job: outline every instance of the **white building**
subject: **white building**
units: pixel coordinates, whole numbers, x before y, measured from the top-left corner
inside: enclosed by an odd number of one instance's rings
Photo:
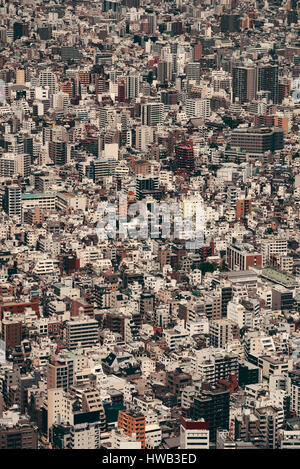
[[[279,436],[280,442],[280,449],[300,449],[300,430],[280,430],[280,438]]]
[[[146,447],[151,448],[157,448],[160,444],[162,440],[162,432],[161,427],[157,424],[148,424],[150,425],[146,425],[145,429]]]
[[[235,296],[232,301],[229,302],[227,306],[227,318],[232,321],[238,324],[238,325],[240,329],[244,327],[251,327],[252,325],[252,314],[251,312],[246,310],[246,309],[243,305],[239,303],[239,297]]]
[[[199,421],[194,421],[182,418],[181,417],[180,434],[180,449],[209,449],[209,434],[208,425],[203,419]]]
[[[186,113],[187,117],[195,117],[202,118],[205,120],[209,119],[211,113],[210,100],[208,99],[187,99],[186,102]]]
[[[188,341],[189,341],[190,335],[188,332],[183,329],[177,328],[176,328],[169,330],[165,330],[164,333],[165,339],[169,348],[172,349],[176,349],[177,347],[187,345]]]
[[[98,342],[98,323],[96,320],[86,317],[75,317],[70,320],[66,322],[66,342],[68,350],[73,350],[78,347],[87,348],[91,347]]]

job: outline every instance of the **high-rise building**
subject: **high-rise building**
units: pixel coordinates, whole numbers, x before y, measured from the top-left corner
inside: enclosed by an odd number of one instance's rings
[[[285,77],[280,77],[278,87],[278,102],[281,103],[282,103],[283,99],[287,97],[289,95],[291,86],[291,80]]]
[[[294,303],[293,292],[290,290],[280,285],[278,285],[273,288],[272,289],[272,310],[288,311],[293,309]]]
[[[243,151],[250,153],[257,154],[263,153],[269,151],[273,152],[277,150],[281,150],[283,147],[283,139],[284,133],[282,128],[276,128],[263,127],[261,128],[248,128],[236,129],[232,131],[230,144],[231,148],[238,148]]]
[[[119,411],[118,420],[118,429],[122,429],[126,435],[132,437],[134,434],[136,441],[141,442],[141,448],[145,450],[145,436],[146,420],[144,415],[135,413],[132,411]]]
[[[157,125],[162,123],[163,122],[164,110],[164,104],[159,102],[150,102],[152,103],[147,103],[142,105],[142,125],[156,126]]]
[[[25,23],[23,23],[15,22],[13,26],[13,39],[14,41],[21,38],[23,36],[29,36],[29,25]]]
[[[226,318],[216,319],[218,320],[211,321],[209,330],[210,336],[210,345],[217,348],[225,348],[226,344],[236,339],[239,339],[239,329],[237,324]]]
[[[191,141],[187,141],[183,143],[176,146],[175,149],[176,165],[178,169],[185,169],[189,172],[192,172],[195,168],[195,160],[193,148],[193,144]]]
[[[254,120],[254,125],[260,127],[260,126],[281,127],[283,130],[285,135],[287,135],[289,131],[290,126],[289,123],[289,118],[288,116],[278,115],[279,116],[274,115],[270,116],[263,113],[264,114],[255,115]]]
[[[186,115],[189,117],[198,117],[206,120],[209,119],[211,113],[210,100],[211,99],[187,99],[186,102]]]
[[[187,64],[187,71],[186,69],[187,78],[189,81],[193,80],[197,82],[195,83],[200,83],[201,65],[199,62],[192,62]]]
[[[184,372],[180,369],[176,369],[176,370],[168,375],[168,387],[169,389],[172,394],[177,396],[177,400],[180,401],[181,395],[182,392],[184,388],[191,385],[192,383],[192,376],[189,374]]]
[[[258,447],[263,447],[263,437],[259,429],[259,421],[257,416],[248,408],[243,408],[240,413],[237,413],[233,419],[232,426],[232,434],[235,440],[241,440],[245,442],[250,442],[254,443]]]
[[[200,394],[195,398],[190,410],[191,418],[198,420],[202,419],[209,424],[209,437],[211,442],[215,442],[216,440],[217,429],[220,428],[228,430],[229,428],[229,415],[230,395],[229,390],[222,386],[218,386],[212,387],[207,384],[203,384]]]
[[[161,101],[164,105],[169,106],[176,105],[178,101],[178,92],[176,89],[173,89],[169,90],[163,90],[161,93]]]
[[[83,147],[87,152],[92,154],[98,158],[100,153],[100,137],[97,135],[89,135],[83,140],[82,141],[82,145]]]
[[[156,176],[139,176],[136,181],[136,196],[138,200],[141,200],[145,194],[150,192],[158,188],[158,177]]]
[[[28,80],[29,77],[27,76],[29,75],[27,70],[25,69],[17,69],[16,72],[16,84],[19,85],[25,85],[25,84]]]
[[[149,292],[144,292],[141,294],[140,301],[140,312],[141,316],[144,316],[153,312],[154,311],[155,301],[155,296],[153,293]]]
[[[17,174],[19,175],[26,178],[30,175],[31,169],[31,157],[30,155],[25,153],[22,153],[17,155],[17,168],[16,166]]]
[[[125,320],[125,316],[121,314],[123,313],[119,313],[116,311],[111,311],[106,314],[106,321],[105,319],[106,328],[113,332],[114,333],[120,334],[122,338],[124,338]]]
[[[39,35],[41,40],[46,40],[44,41],[51,39],[52,33],[52,27],[50,26],[43,26],[45,27],[38,28],[37,31]]]
[[[72,359],[68,357],[56,357],[52,356],[47,366],[47,389],[55,389],[60,388],[65,390],[69,390],[69,386],[73,384],[74,376],[74,363]]]
[[[50,94],[54,94],[56,92],[57,88],[57,79],[55,73],[54,73],[50,70],[42,70],[39,77],[39,83],[41,87],[46,87],[48,85]]]
[[[152,14],[147,15],[148,25],[148,34],[155,34],[157,29],[157,17],[156,13]]]
[[[278,69],[278,65],[263,64],[258,66],[257,75],[257,91],[270,91],[270,98],[275,105],[279,102],[279,92]]]
[[[103,12],[108,12],[106,11],[113,10],[111,11],[116,12],[120,11],[121,7],[121,2],[118,0],[104,0],[103,3]]]
[[[153,137],[154,139],[153,132],[153,128],[149,126],[140,126],[136,128],[136,148],[141,151],[145,151],[147,147],[148,146],[153,143]]]
[[[11,428],[4,425],[0,425],[0,449],[38,449],[38,431],[30,422],[26,421],[16,425]]]
[[[253,247],[250,245],[244,245],[241,247],[236,245],[232,245],[227,248],[227,265],[230,270],[247,270],[251,266],[255,266],[259,268],[262,266],[262,255],[259,253],[254,251]]]
[[[278,408],[271,406],[256,408],[254,414],[258,417],[258,428],[262,435],[263,441],[263,447],[267,449],[277,449],[279,444],[279,430],[282,426],[284,418],[284,413],[283,409]]]
[[[158,63],[157,70],[157,78],[158,82],[162,83],[169,82],[172,80],[172,63],[168,61],[162,61]]]
[[[91,162],[91,174],[94,181],[94,182],[98,182],[100,178],[101,179],[105,177],[113,176],[115,173],[115,169],[117,165],[118,161],[114,159],[110,158],[102,158],[104,159],[96,160]]]
[[[66,142],[58,141],[52,141],[50,142],[49,143],[49,156],[54,163],[54,164],[59,165],[63,165],[67,163],[67,146]]]
[[[263,260],[263,266],[264,266],[268,265],[270,261],[271,255],[283,255],[286,257],[288,253],[288,241],[285,239],[279,238],[276,238],[272,239],[266,239],[262,241],[261,245]]]
[[[260,373],[259,368],[251,363],[250,363],[246,361],[239,363],[239,386],[244,387],[245,385],[254,384],[258,383],[260,379]]]
[[[86,348],[92,347],[94,345],[99,341],[99,333],[98,322],[95,320],[87,317],[83,318],[79,316],[80,317],[75,317],[70,320],[66,322],[66,345],[69,350],[73,350],[77,348],[77,347]]]
[[[184,31],[183,29],[183,25],[181,21],[175,21],[171,23],[171,30],[173,35],[175,36],[182,35]]]
[[[252,200],[248,198],[243,198],[245,199],[237,200],[236,207],[236,217],[237,219],[244,218],[248,215],[252,213]]]
[[[17,185],[13,185],[9,186],[5,186],[5,192],[3,200],[3,208],[6,213],[10,216],[14,216],[16,215],[20,217],[21,215],[21,188]]]
[[[22,337],[22,322],[17,321],[12,319],[3,319],[2,322],[2,335],[5,343],[6,349],[15,347],[21,345]]]
[[[120,81],[118,83],[118,91],[117,100],[120,102],[124,102],[126,98],[126,86],[125,81],[124,79],[120,79]]]
[[[140,75],[136,74],[137,75],[128,75],[126,78],[126,99],[129,100],[137,98],[140,92]]]
[[[227,308],[229,301],[231,301],[233,294],[233,289],[231,285],[232,284],[227,284],[223,285],[223,283],[220,287],[221,295],[221,303],[222,317],[226,317],[227,315]]]
[[[221,16],[221,22],[220,26],[221,28],[221,32],[226,33],[224,32],[229,32],[231,33],[240,31],[240,17],[239,15],[231,14],[225,14]]]
[[[229,380],[232,375],[238,376],[239,369],[238,356],[233,353],[230,353],[211,347],[197,351],[192,359],[192,368],[194,373],[202,377],[202,381],[215,385],[221,380]]]
[[[200,60],[202,57],[202,43],[199,41],[193,45],[193,61],[195,62],[200,61]]]
[[[256,98],[257,80],[257,71],[255,67],[245,66],[239,66],[233,67],[232,74],[233,102],[237,101],[241,104],[246,102],[250,102]]]
[[[296,370],[288,373],[288,387],[289,395],[291,396],[290,409],[291,411],[295,413],[298,418],[300,415],[300,370]]]
[[[0,176],[3,177],[13,177],[17,172],[17,155],[16,155],[12,153],[4,153],[0,159]]]

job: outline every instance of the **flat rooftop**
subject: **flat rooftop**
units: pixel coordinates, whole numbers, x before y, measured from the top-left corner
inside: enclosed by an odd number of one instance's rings
[[[23,193],[21,196],[22,199],[32,199],[43,198],[56,197],[56,193]]]
[[[298,284],[294,277],[290,275],[284,273],[268,267],[263,269],[261,275],[266,278],[269,279],[274,282],[277,283],[281,284],[281,285],[290,287],[297,286]]]

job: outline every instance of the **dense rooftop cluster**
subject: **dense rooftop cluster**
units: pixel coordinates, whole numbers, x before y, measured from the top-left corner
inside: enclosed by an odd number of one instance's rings
[[[147,448],[222,449],[296,448],[300,446],[300,230],[300,41],[299,2],[295,0],[172,0],[162,2],[158,0],[26,0],[19,2],[0,0],[0,325],[0,448],[143,449]]]

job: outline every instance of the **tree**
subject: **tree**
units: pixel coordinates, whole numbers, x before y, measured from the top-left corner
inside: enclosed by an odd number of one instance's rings
[[[153,81],[153,73],[151,70],[148,74],[147,78],[147,82],[151,85]]]
[[[237,128],[240,123],[240,121],[238,120],[233,120],[232,117],[228,116],[223,116],[222,119],[225,125],[231,128],[232,129]]]
[[[219,166],[217,165],[209,165],[208,168],[210,171],[215,172],[219,169]]]
[[[214,272],[217,268],[216,263],[204,262],[200,264],[199,268],[201,271],[204,276],[206,272]]]
[[[228,268],[227,268],[225,259],[223,259],[221,264],[219,268],[219,269],[221,272],[226,271],[228,271]]]

